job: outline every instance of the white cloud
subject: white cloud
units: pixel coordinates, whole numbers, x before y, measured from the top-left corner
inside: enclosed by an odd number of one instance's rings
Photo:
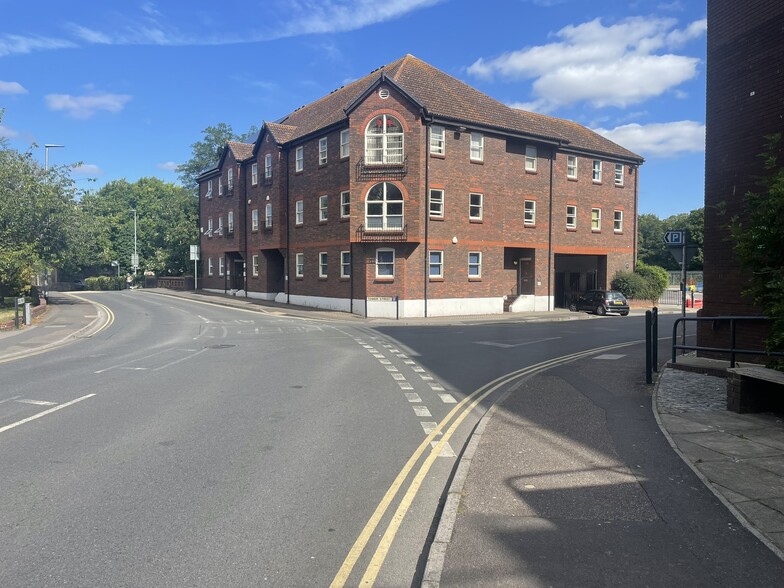
[[[22,85],[17,82],[7,82],[0,80],[0,94],[5,94],[9,95],[18,94],[27,94],[28,92]]]
[[[594,131],[627,148],[646,157],[656,157],[671,158],[684,154],[704,151],[705,141],[705,125],[694,121],[687,120],[665,123],[654,123],[645,125],[635,124],[622,125],[610,130],[598,128]]]
[[[682,30],[675,29],[676,21],[671,19],[632,17],[606,27],[599,18],[579,25],[570,25],[555,33],[556,42],[506,53],[493,59],[480,58],[468,68],[468,73],[480,78],[535,79],[533,85],[534,101],[540,111],[546,112],[565,105],[586,101],[597,107],[612,106],[626,107],[659,95],[696,76],[699,59],[667,52],[705,34],[705,20],[695,21]]]
[[[179,164],[169,161],[171,162],[160,163],[156,164],[156,167],[161,170],[173,172],[177,170]]]
[[[77,175],[94,177],[95,176],[99,176],[103,174],[103,172],[100,167],[94,164],[81,164],[73,168],[73,174]]]
[[[131,99],[131,95],[107,94],[98,94],[82,96],[74,96],[67,94],[51,94],[44,97],[47,105],[52,111],[65,111],[69,116],[79,119],[86,119],[91,117],[99,111],[107,111],[113,113],[120,112]]]
[[[0,138],[11,139],[18,137],[19,133],[8,127],[0,123]]]
[[[38,36],[6,35],[0,35],[0,57],[17,54],[26,54],[35,51],[67,48],[71,48],[76,46],[73,42],[61,39]]]

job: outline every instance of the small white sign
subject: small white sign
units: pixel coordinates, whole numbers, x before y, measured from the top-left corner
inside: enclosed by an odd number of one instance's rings
[[[190,260],[192,261],[196,261],[200,259],[200,250],[199,245],[190,245]]]

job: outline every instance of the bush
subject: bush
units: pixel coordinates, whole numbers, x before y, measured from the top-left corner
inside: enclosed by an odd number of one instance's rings
[[[86,290],[121,290],[124,286],[124,278],[113,276],[99,276],[95,277],[89,277],[84,280]]]
[[[611,283],[611,289],[621,291],[628,299],[647,299],[648,291],[646,280],[639,274],[629,271],[622,270],[617,272]]]

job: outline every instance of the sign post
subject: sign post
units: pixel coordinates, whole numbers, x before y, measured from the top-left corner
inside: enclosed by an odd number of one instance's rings
[[[190,259],[194,261],[194,289],[198,291],[198,276],[197,278],[198,270],[198,265],[197,263],[200,257],[200,245],[190,245]]]
[[[681,315],[685,319],[686,309],[686,285],[687,265],[691,258],[696,252],[696,247],[692,246],[687,246],[687,234],[685,230],[673,230],[665,232],[663,239],[668,246],[672,255],[681,264],[681,280],[680,284],[681,298]],[[681,344],[685,347],[686,339],[686,320],[682,321],[682,329]]]

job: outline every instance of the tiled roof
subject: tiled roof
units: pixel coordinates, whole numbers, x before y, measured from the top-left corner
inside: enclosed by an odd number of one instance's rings
[[[451,120],[466,126],[476,126],[540,138],[547,141],[563,143],[573,148],[621,158],[643,161],[641,157],[583,126],[573,122],[509,107],[461,81],[411,55],[407,55],[370,73],[366,76],[334,91],[328,95],[296,110],[284,117],[277,123],[264,123],[277,142],[284,143],[310,134],[346,119],[346,109],[384,75],[425,108],[428,114],[442,120]]]
[[[243,161],[251,157],[253,149],[253,144],[244,143],[232,141],[228,141],[227,144],[232,153],[236,161]]]

